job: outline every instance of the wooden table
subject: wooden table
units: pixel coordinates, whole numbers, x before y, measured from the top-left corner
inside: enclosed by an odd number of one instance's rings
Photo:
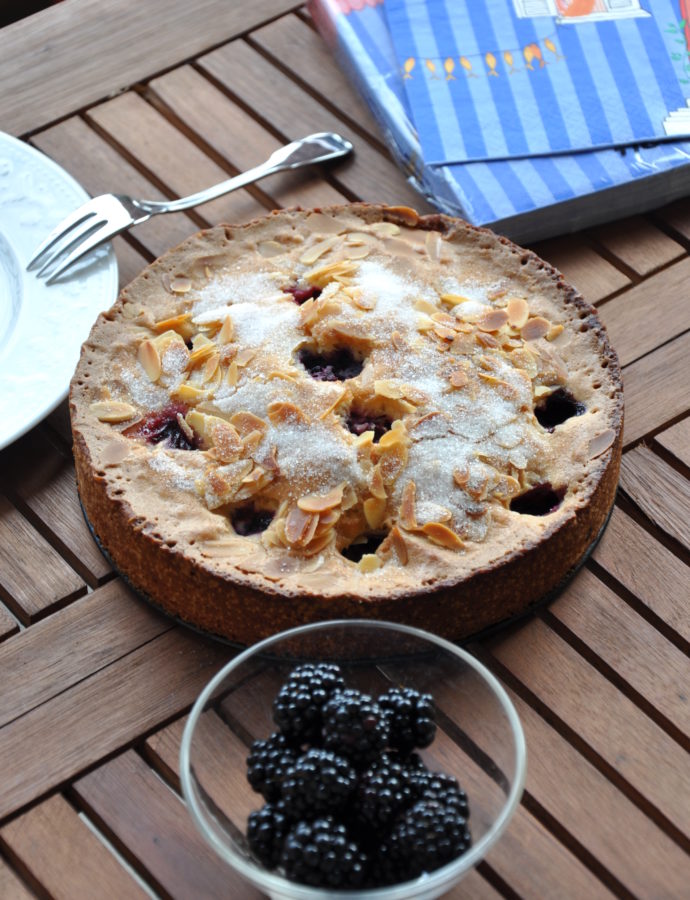
[[[626,405],[625,448],[619,497],[608,529],[590,561],[558,600],[530,620],[472,648],[501,678],[522,716],[530,756],[524,799],[503,840],[453,894],[454,898],[689,897],[690,771],[687,754],[690,725],[689,678],[690,340],[690,201],[592,231],[543,243],[535,248],[599,307],[624,366]],[[176,753],[186,713],[201,688],[232,652],[169,622],[132,596],[99,553],[82,519],[77,499],[65,406],[0,455],[0,772],[0,896],[68,898],[161,896],[179,898],[256,897],[202,845],[180,800]],[[93,194],[112,190],[148,197],[177,197],[256,164],[283,141],[325,128],[343,132],[356,142],[356,158],[332,171],[278,176],[191,212],[154,220],[115,242],[123,284],[161,252],[208,223],[243,221],[279,206],[324,204],[358,198],[425,207],[389,159],[370,115],[330,57],[304,11],[291,0],[253,0],[249,2],[158,0],[68,0],[0,31],[0,128],[25,138],[63,165]]]

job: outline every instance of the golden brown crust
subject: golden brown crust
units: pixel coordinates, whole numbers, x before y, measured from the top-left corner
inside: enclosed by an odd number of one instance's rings
[[[503,541],[513,528],[517,540],[498,556],[471,539],[469,551],[445,549],[420,532],[398,531],[413,556],[408,566],[400,566],[393,540],[384,545],[375,579],[360,573],[353,577],[334,545],[320,572],[309,563],[286,578],[264,577],[267,555],[279,556],[277,549],[249,538],[237,564],[200,555],[199,544],[217,545],[226,539],[213,523],[223,516],[207,510],[197,523],[196,539],[179,527],[184,498],[171,488],[171,501],[140,503],[144,463],[120,460],[130,447],[107,436],[126,429],[128,420],[118,423],[119,409],[94,424],[93,404],[122,404],[133,398],[103,390],[103,378],[117,355],[126,356],[152,332],[150,316],[126,318],[127,307],[159,303],[161,277],[173,278],[194,259],[251,241],[270,240],[272,226],[286,231],[285,222],[300,225],[308,214],[290,209],[240,227],[224,226],[195,236],[157,262],[124,290],[115,307],[99,319],[85,348],[70,391],[79,495],[96,534],[120,570],[143,592],[168,612],[205,630],[245,644],[296,624],[339,617],[391,619],[423,627],[457,640],[527,609],[561,582],[599,533],[611,508],[617,483],[622,439],[622,388],[618,361],[595,310],[548,264],[505,239],[442,215],[420,217],[412,211],[359,204],[312,211],[330,217],[355,217],[365,226],[384,221],[399,226],[406,237],[414,232],[439,233],[465,266],[474,258],[481,276],[493,266],[512,291],[517,284],[538,310],[563,308],[565,328],[574,335],[580,353],[595,362],[597,372],[568,370],[593,412],[574,427],[557,428],[547,472],[565,473],[569,492],[559,511],[540,518],[534,526],[509,511],[495,514]],[[172,310],[178,298],[167,293],[152,318],[157,320],[167,301]],[[165,521],[166,502],[175,507],[175,528]],[[285,558],[299,556],[299,547],[290,545]],[[389,487],[389,505],[401,493]],[[597,440],[607,446],[587,454]],[[570,483],[576,472],[581,472],[581,484]],[[128,333],[136,333],[136,341],[128,346]],[[535,464],[533,483],[538,482],[539,466]]]

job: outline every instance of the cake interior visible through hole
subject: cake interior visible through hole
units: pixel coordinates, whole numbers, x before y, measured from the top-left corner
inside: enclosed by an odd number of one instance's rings
[[[389,416],[372,414],[363,410],[351,409],[346,418],[345,423],[349,431],[358,436],[367,431],[374,431],[374,443],[378,442],[384,434],[390,430],[392,422]]]
[[[183,417],[188,409],[182,404],[175,404],[156,412],[152,412],[124,430],[122,434],[128,437],[144,439],[148,444],[163,444],[171,449],[192,450],[199,448],[199,440],[188,425],[184,428],[180,425],[179,417]]]
[[[539,423],[546,429],[550,431],[572,417],[582,415],[586,410],[585,405],[579,401],[565,388],[559,388],[543,398],[535,407],[534,412]]]
[[[510,503],[510,509],[515,512],[526,515],[543,516],[555,511],[560,505],[566,493],[566,486],[554,488],[549,481],[536,485],[525,492],[513,498]]]
[[[252,504],[237,507],[231,511],[229,518],[235,533],[241,536],[247,536],[260,533],[266,530],[271,523],[274,517],[274,512],[267,509],[258,509]]]
[[[356,357],[349,348],[338,348],[331,351],[322,352],[306,347],[298,351],[298,359],[313,378],[319,381],[344,381],[356,377],[363,369],[364,361]]]
[[[370,554],[374,554],[380,545],[386,537],[385,533],[374,533],[370,534],[364,534],[357,538],[341,551],[342,555],[349,560],[356,563],[360,561],[364,555]]]

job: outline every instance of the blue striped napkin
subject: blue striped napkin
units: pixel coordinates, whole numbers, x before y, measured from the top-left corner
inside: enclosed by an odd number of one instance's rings
[[[384,6],[390,34],[425,161],[429,165],[547,156],[658,141],[690,135],[690,84],[686,41],[676,30],[682,13],[676,0],[386,0]]]

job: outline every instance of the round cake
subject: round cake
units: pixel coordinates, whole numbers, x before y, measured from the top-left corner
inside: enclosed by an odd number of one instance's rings
[[[290,626],[323,619],[368,617],[409,623],[458,640],[520,613],[558,588],[595,541],[613,504],[621,455],[623,401],[619,363],[596,312],[541,259],[490,232],[441,215],[421,216],[407,207],[355,206],[279,211],[243,226],[219,226],[195,235],[145,269],[95,323],[71,385],[71,411],[79,492],[87,518],[100,544],[134,587],[167,612],[203,630],[246,645]]]

